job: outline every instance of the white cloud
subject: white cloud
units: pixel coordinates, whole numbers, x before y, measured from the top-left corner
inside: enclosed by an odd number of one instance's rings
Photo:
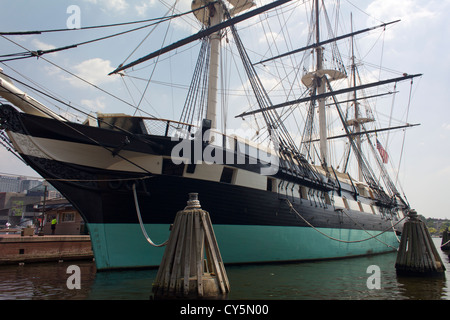
[[[102,10],[115,13],[122,13],[126,11],[128,9],[129,5],[126,0],[84,0],[84,1],[95,5],[99,5],[102,9]]]
[[[56,46],[46,43],[37,39],[32,39],[31,42],[31,50],[36,50],[34,51],[41,50],[51,50],[56,48]],[[53,53],[46,54],[53,57],[55,56],[59,53],[55,52]]]
[[[98,97],[92,100],[86,99],[81,100],[81,104],[89,109],[93,111],[98,111],[107,109],[106,108],[105,97]]]
[[[146,0],[148,1],[144,1],[139,4],[136,4],[134,7],[138,15],[139,16],[143,17],[147,16],[147,12],[149,8],[153,7],[155,4],[155,0]]]
[[[33,39],[31,42],[31,43],[35,50],[48,50],[55,49],[56,47],[50,44],[45,43],[37,39]]]
[[[433,2],[424,1],[408,0],[384,1],[386,0],[374,0],[368,7],[366,11],[372,16],[387,22],[397,19],[401,19],[404,24],[416,23],[420,20],[426,20],[431,19],[439,13],[430,9],[433,8],[430,6]]]
[[[127,9],[129,5],[128,4],[125,0],[104,0],[102,1],[108,10],[111,10],[119,12]]]
[[[74,73],[81,78],[93,84],[98,85],[108,83],[115,81],[118,78],[113,76],[108,76],[108,73],[115,69],[111,64],[110,60],[104,60],[100,58],[94,58],[92,59],[86,60],[75,66],[74,67]],[[86,85],[84,82],[74,77],[64,78],[69,81],[72,85],[80,87],[81,86]]]

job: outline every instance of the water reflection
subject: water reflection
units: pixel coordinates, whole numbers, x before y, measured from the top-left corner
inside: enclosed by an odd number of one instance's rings
[[[398,277],[395,270],[396,253],[360,258],[309,263],[260,265],[256,266],[227,266],[226,270],[231,284],[229,299],[277,299],[290,300],[313,299],[322,300],[326,299],[341,300],[405,300],[410,299],[437,300],[441,299],[450,300],[450,264],[447,254],[438,249],[447,270],[444,278]],[[90,261],[33,264],[6,266],[0,266],[0,300],[20,299],[29,300],[76,299],[97,300],[148,300],[151,295],[152,284],[158,270],[146,270],[97,272],[94,263]],[[68,276],[66,268],[72,264],[79,265],[81,272],[81,290],[68,290],[66,283]],[[378,265],[381,273],[381,289],[368,289],[367,284],[368,277],[372,274],[366,272],[369,265]],[[436,247],[439,248],[440,239],[435,239]]]
[[[67,299],[74,300],[85,299],[90,291],[95,278],[96,272],[95,265],[91,262],[72,262],[80,267],[81,275],[81,290],[68,290],[66,282],[70,274],[67,274],[67,267],[72,264],[67,262],[61,263],[49,263],[27,264],[20,266],[15,265],[7,266],[0,266],[0,300],[8,299],[35,300]]]
[[[90,292],[87,299],[100,300],[149,300],[152,292],[152,285],[153,281],[156,277],[157,272],[156,268],[151,270],[114,271],[106,272],[99,272],[96,276]]]
[[[259,299],[350,299],[354,300],[365,299],[391,299],[393,291],[398,293],[395,275],[391,270],[396,256],[391,254],[372,257],[310,263],[275,265],[255,266],[226,268],[232,287],[230,299],[252,298]],[[381,272],[381,290],[371,290],[367,288],[367,280],[369,276],[366,269],[371,265],[379,265]],[[239,283],[238,287],[232,285]]]
[[[400,275],[397,279],[403,295],[408,299],[415,300],[431,300],[450,299],[447,295],[446,288],[447,284],[445,278],[441,278],[409,277],[400,277]]]

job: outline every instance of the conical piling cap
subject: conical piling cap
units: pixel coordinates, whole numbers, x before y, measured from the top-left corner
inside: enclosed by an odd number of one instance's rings
[[[201,209],[201,207],[200,203],[198,199],[198,193],[189,193],[189,200],[187,201],[187,205],[185,208],[185,210],[190,209]]]
[[[417,211],[413,209],[411,209],[410,211],[409,209],[408,216],[410,220],[416,220],[418,216]]]

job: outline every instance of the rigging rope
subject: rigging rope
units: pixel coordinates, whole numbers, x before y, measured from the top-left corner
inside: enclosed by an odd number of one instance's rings
[[[156,62],[148,80],[144,90],[142,94],[138,104],[133,115],[134,116],[135,116],[137,111],[140,110],[140,106],[142,102],[149,87],[151,80],[156,69],[157,63],[159,60],[159,55],[156,59]],[[167,28],[164,36],[163,41],[161,45],[161,48],[163,48],[165,42],[170,29],[170,22]],[[129,58],[128,56],[127,60]]]
[[[0,32],[0,36],[8,40],[10,40],[4,36],[7,35],[15,35],[38,34],[48,32],[71,31],[75,30],[92,29],[115,26],[127,25],[129,24],[140,23],[158,20],[158,21],[143,26],[98,38],[62,47],[46,50],[41,50],[31,51],[19,53],[4,55],[0,56],[1,57],[9,57],[18,56],[15,58],[11,58],[3,60],[0,60],[4,62],[13,60],[29,58],[34,57],[41,57],[42,55],[75,48],[79,46],[103,40],[122,35],[139,30],[164,22],[189,14],[196,12],[194,11],[202,10],[210,4],[197,8],[197,9],[174,15],[158,18],[144,20],[133,22],[105,25],[98,26],[86,27],[75,29],[56,29],[52,30],[32,31],[10,32]]]
[[[108,147],[90,136],[87,135],[69,124],[69,122],[65,119],[67,121],[63,121],[60,119],[56,118],[53,114],[49,113],[45,110],[41,110],[40,108],[36,107],[36,108],[49,117],[59,122],[63,125],[74,131],[79,134],[83,137],[92,142],[96,145],[114,154],[114,156],[118,157],[131,164],[143,171],[153,176],[153,173],[141,166],[126,157],[123,156],[118,153],[114,153],[114,150],[110,147]],[[137,136],[122,128],[112,125],[110,126],[114,128],[135,138],[145,142],[145,140],[142,140]],[[43,94],[48,96],[53,99],[60,101],[56,98],[48,95],[19,81],[11,77],[10,78]],[[20,95],[16,95],[16,96],[26,102],[25,98]],[[12,91],[10,93],[15,95]],[[73,106],[67,105],[71,108]],[[63,117],[60,118],[64,119]]]
[[[135,21],[120,23],[100,25],[94,26],[82,27],[74,29],[49,29],[45,30],[27,31],[5,32],[0,32],[0,35],[25,35],[38,34],[56,32],[72,31],[83,30],[103,28],[110,27],[122,26],[127,25],[136,24],[154,21],[163,21],[175,18],[191,13],[192,11],[187,12],[170,16],[163,16],[163,17],[147,19],[143,20]]]
[[[403,153],[405,141],[406,134],[406,130],[404,130],[403,138],[402,143],[400,154],[400,157],[397,170],[396,179],[396,185],[398,181],[398,179]],[[412,91],[413,83],[413,79],[411,79],[409,95],[407,107],[406,119],[405,122],[408,123],[409,112],[410,108]]]
[[[332,240],[345,243],[357,243],[367,241],[377,237],[392,229],[393,229],[395,234],[395,232],[394,227],[408,217],[406,216],[397,222],[397,223],[377,234],[365,239],[349,241],[350,240],[343,240],[332,237],[321,231],[317,228],[315,227],[302,216],[294,207],[291,202],[287,199],[285,199],[287,203],[291,210],[309,226],[321,234]],[[395,248],[385,243],[378,239],[375,239],[386,245],[397,250],[397,248]],[[363,229],[366,232],[370,235],[370,234],[367,230]],[[344,213],[346,212],[343,209]],[[347,216],[350,218],[348,215]]]
[[[164,242],[165,243],[159,244],[155,244],[148,235],[142,221],[139,205],[137,195],[136,189],[136,185],[137,184],[133,183],[132,187],[134,199],[137,215],[139,222],[141,230],[143,234],[146,239],[152,246],[157,247],[162,247],[168,244],[169,239]]]

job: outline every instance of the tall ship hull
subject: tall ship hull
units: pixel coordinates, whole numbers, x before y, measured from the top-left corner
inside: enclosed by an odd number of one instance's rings
[[[197,193],[203,209],[209,212],[223,260],[229,264],[258,263],[333,259],[391,252],[397,249],[403,221],[410,208],[405,196],[401,195],[386,166],[389,156],[379,141],[383,132],[412,126],[408,124],[381,128],[376,122],[370,104],[372,99],[397,92],[397,83],[420,75],[416,74],[369,82],[370,76],[363,79],[357,69],[362,63],[355,60],[353,37],[363,32],[384,29],[394,21],[359,31],[352,32],[338,36],[332,32],[324,1],[316,0],[304,3],[292,0],[278,0],[259,6],[251,0],[193,0],[189,11],[175,15],[177,1],[164,18],[98,26],[94,29],[110,28],[146,22],[151,24],[65,47],[3,55],[2,63],[36,57],[57,66],[43,56],[70,50],[190,15],[200,28],[199,32],[128,63],[130,56],[108,75],[121,77],[134,104],[94,85],[95,89],[135,109],[134,116],[84,112],[24,76],[23,82],[0,70],[0,96],[8,102],[0,101],[0,127],[6,134],[1,137],[15,153],[65,196],[82,215],[88,227],[98,270],[145,267],[155,267],[160,264],[176,213],[185,207],[190,193]],[[198,40],[199,52],[185,97],[185,102],[178,121],[151,116],[145,118],[141,105],[152,85],[163,83],[152,78],[161,56],[170,53],[169,61],[185,51],[180,48]],[[269,42],[264,50],[253,50],[253,62],[234,25],[263,14],[259,22],[263,30],[280,27],[280,33],[264,31],[264,38]],[[301,6],[308,7],[310,27],[305,35],[306,46],[274,56],[270,54],[281,43],[280,36],[288,36],[287,27],[294,20],[295,38],[301,37],[294,10]],[[67,115],[57,113],[19,89],[16,85],[33,91],[46,100],[85,116],[85,122],[69,121]],[[231,134],[227,124],[228,107],[239,105],[237,118],[246,119],[242,126],[250,129],[247,137]],[[126,81],[141,80],[139,70],[148,77],[148,66],[154,68],[143,88],[138,88],[139,100],[132,95]],[[337,44],[344,39],[351,39],[351,59],[346,67]],[[166,96],[154,89],[152,103],[158,102],[161,111],[167,111]],[[365,90],[395,83],[394,91],[367,94]],[[237,57],[244,72],[232,72],[227,63],[234,64]],[[261,70],[274,79],[263,81],[256,71]],[[177,81],[182,81],[187,63],[182,63]],[[324,39],[319,26],[328,27],[328,38]],[[245,92],[245,97],[230,99],[234,92]],[[43,34],[50,32],[68,32],[74,30],[43,30]],[[242,84],[226,80],[219,71]],[[273,93],[265,88],[267,83],[274,84]],[[292,39],[286,37],[287,48],[292,47]],[[288,16],[282,24],[277,14]],[[89,64],[95,64],[102,59],[90,59]],[[31,33],[10,32],[9,36]],[[75,75],[86,84],[94,84]],[[174,83],[172,89],[185,86]],[[252,22],[244,31],[258,24]],[[302,54],[302,58],[290,58]]]
[[[63,123],[56,120],[20,113],[11,107],[3,106],[1,118],[16,149],[26,162],[53,185],[79,210],[86,222],[91,236],[96,265],[99,270],[159,266],[165,247],[156,247],[149,244],[139,222],[139,215],[148,236],[156,243],[162,243],[168,239],[170,228],[177,212],[185,207],[189,192],[198,192],[202,207],[210,213],[218,243],[225,263],[257,263],[330,259],[389,252],[397,248],[401,225],[397,224],[401,217],[385,216],[372,212],[371,206],[354,201],[356,190],[349,186],[341,188],[342,198],[336,195],[335,199],[322,199],[311,190],[305,197],[301,198],[301,185],[292,181],[263,176],[249,169],[249,163],[232,166],[201,164],[190,170],[187,164],[173,165],[169,155],[175,143],[169,136],[142,136],[146,141],[133,140],[123,148],[120,142],[126,139],[126,134],[117,131],[80,125]],[[342,200],[346,196],[353,207],[365,208],[367,212],[346,208]],[[227,178],[223,168],[228,168],[232,176]],[[134,198],[133,183],[137,199]],[[342,206],[337,205],[340,199]]]

